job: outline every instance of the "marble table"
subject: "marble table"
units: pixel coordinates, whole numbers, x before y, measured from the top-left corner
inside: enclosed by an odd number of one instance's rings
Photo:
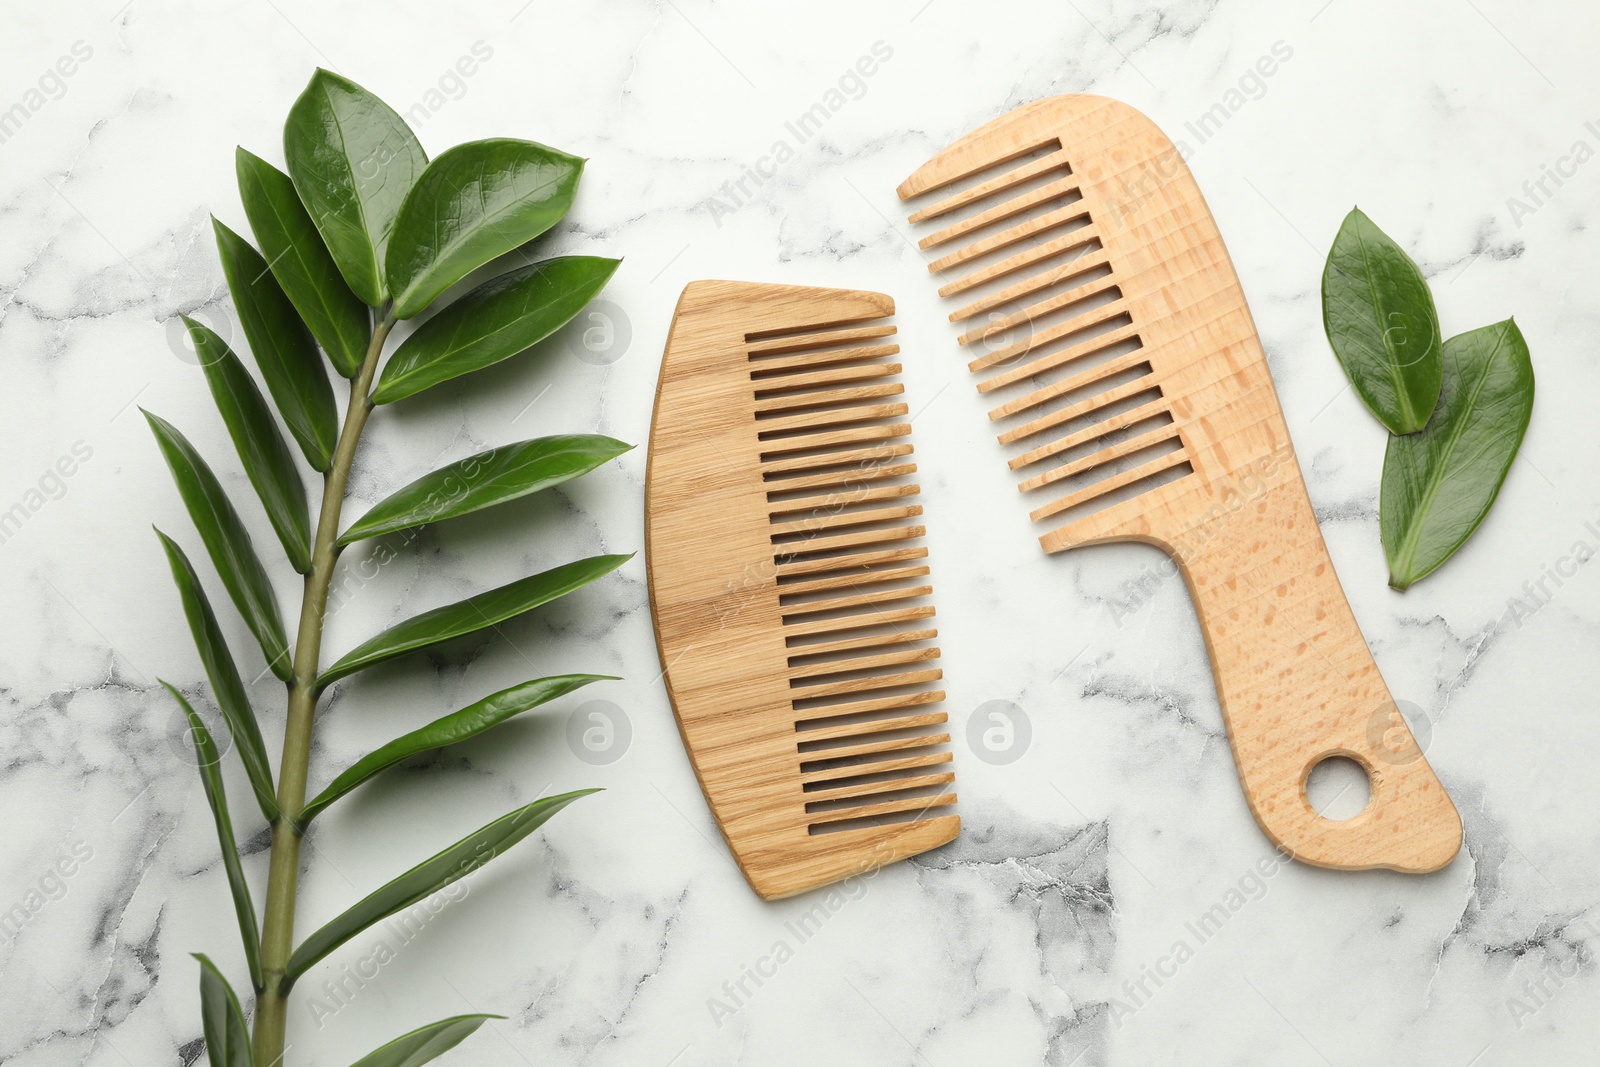
[[[1580,5],[1471,0],[1423,6],[1357,0],[1027,3],[542,3],[93,2],[11,9],[0,42],[0,465],[0,599],[0,911],[0,1061],[17,1066],[203,1063],[193,951],[243,970],[209,812],[160,677],[194,689],[202,676],[150,523],[199,548],[137,407],[182,425],[245,504],[250,494],[175,323],[184,312],[237,335],[207,217],[244,225],[232,180],[235,143],[278,160],[282,116],[317,64],[356,78],[407,113],[429,150],[492,134],[534,138],[589,157],[581,198],[551,249],[627,257],[604,296],[610,343],[587,348],[572,334],[377,419],[364,449],[349,514],[438,463],[542,432],[598,431],[643,443],[672,304],[686,281],[718,277],[881,289],[896,296],[923,481],[966,831],[957,843],[827,895],[763,904],[736,874],[690,772],[658,674],[640,557],[614,577],[449,658],[415,658],[340,686],[327,702],[314,756],[314,785],[384,738],[530,675],[592,670],[624,679],[387,776],[331,814],[310,838],[300,925],[306,929],[465,831],[548,790],[605,786],[404,928],[369,931],[307,977],[290,1023],[293,1062],[332,1067],[430,1019],[474,1010],[501,1014],[448,1062],[622,1065],[800,1064],[1560,1064],[1589,1060],[1600,1031],[1594,951],[1600,943],[1599,570],[1600,488],[1594,470],[1600,292],[1591,242],[1600,177],[1600,77],[1591,55],[1600,17]],[[1376,658],[1465,818],[1465,849],[1439,874],[1337,873],[1277,862],[1242,801],[1188,595],[1142,545],[1040,555],[893,195],[896,182],[953,137],[1025,101],[1084,90],[1127,99],[1183,142],[1243,278],[1330,550]],[[1457,558],[1404,595],[1387,589],[1376,510],[1385,434],[1347,387],[1321,331],[1318,288],[1325,249],[1353,203],[1406,246],[1430,279],[1447,334],[1515,315],[1532,348],[1540,386],[1532,426],[1493,514]],[[335,654],[397,619],[581,554],[641,547],[642,448],[568,489],[430,531],[398,550],[354,552],[327,646]],[[966,738],[997,707],[1027,724],[1028,743],[1007,763],[982,759]],[[250,878],[265,882],[266,845],[229,763]],[[570,740],[579,706],[607,712],[619,729],[604,753]],[[268,737],[282,730],[281,690],[269,678],[253,685]],[[258,508],[245,508],[259,544],[271,540]],[[278,570],[279,596],[297,604],[294,576]],[[827,122],[793,126],[821,102]]]

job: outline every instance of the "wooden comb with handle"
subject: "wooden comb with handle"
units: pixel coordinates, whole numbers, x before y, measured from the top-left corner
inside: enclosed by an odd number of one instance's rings
[[[910,220],[934,224],[920,246],[934,251],[941,295],[961,300],[949,319],[967,328],[958,340],[978,347],[979,390],[1005,399],[990,415],[1005,428],[998,440],[1016,448],[1009,466],[1025,475],[1018,489],[1041,500],[1031,517],[1061,523],[1040,538],[1046,551],[1118,540],[1142,541],[1163,548],[1180,567],[1198,611],[1241,784],[1254,816],[1271,841],[1300,860],[1323,867],[1428,872],[1444,867],[1457,853],[1463,834],[1458,814],[1400,716],[1351,613],[1320,534],[1245,297],[1210,213],[1178,149],[1143,114],[1108,98],[1072,94],[1037,101],[994,120],[940,152],[898,188],[902,200],[925,198]],[[1368,772],[1371,798],[1359,815],[1337,822],[1315,812],[1304,789],[1312,768],[1329,757],[1350,757]]]
[[[876,292],[703,280],[686,286],[678,305],[663,359],[650,442],[646,495],[646,546],[651,605],[667,689],[696,775],[733,854],[756,892],[769,899],[796,894],[944,844],[959,832],[944,712],[929,708],[941,699],[926,557],[906,418],[892,326],[893,301]]]

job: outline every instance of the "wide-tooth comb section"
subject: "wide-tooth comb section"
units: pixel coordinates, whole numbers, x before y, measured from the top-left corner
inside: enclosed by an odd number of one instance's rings
[[[1109,274],[1108,257],[1103,248],[1095,248],[1020,281],[1013,283],[991,294],[950,313],[950,321],[959,322],[1040,291],[1066,284],[1077,286],[1079,276],[1104,268]]]
[[[942,844],[958,832],[945,712],[921,506],[895,334],[890,301],[874,293],[698,282],[685,292],[668,344],[651,453],[649,525],[652,601],[669,691],[698,776],[741,867],[764,897],[789,895]],[[682,496],[681,515],[652,503],[668,483]]]
[[[1022,183],[1068,168],[1065,156],[1060,150],[1059,143],[1042,145],[1043,154],[1015,164],[1008,171],[917,211],[910,216],[910,221],[914,223],[945,215],[979,201],[1007,191]]]
[[[999,372],[980,382],[978,387],[979,393],[986,393],[1031,379],[1045,372],[1070,365],[1123,342],[1138,340],[1138,330],[1129,322],[1097,334],[1088,339],[1036,357],[1031,360]],[[1020,403],[1022,407],[1032,406],[1024,396],[1020,401],[1010,402],[991,412],[991,418],[999,418],[1012,413],[1012,403]],[[978,370],[994,365],[994,361],[988,360],[982,368],[969,364],[969,369]]]
[[[1030,468],[1017,487],[1027,493],[1055,492],[1056,497],[1032,508],[1033,519],[1068,520],[1052,536],[1070,542],[1073,524],[1113,506],[1121,519],[1135,513],[1122,503],[1192,471],[1191,459],[1152,360],[1134,304],[1125,297],[1105,226],[1120,226],[1120,217],[1101,218],[1103,203],[1086,191],[1086,178],[1071,161],[1072,144],[1011,128],[985,128],[937,157],[900,188],[905,200],[938,188],[958,187],[935,203],[912,212],[911,222],[941,218],[941,228],[921,238],[921,248],[940,250],[928,269],[939,275],[941,296],[971,293],[949,319],[968,324],[957,337],[960,345],[985,349],[969,360],[969,369],[982,374],[978,389],[1001,400],[989,415],[1001,425],[998,442],[1014,449],[1008,460],[1013,469]]]
[[[984,326],[970,330],[958,337],[958,344],[967,345],[985,339],[997,332],[1007,332],[1016,327],[1026,326],[1045,315],[1100,295],[1119,296],[1118,288],[1107,278],[1096,278],[1064,290],[1057,290],[1045,298],[1011,313],[998,316]],[[1003,359],[1018,353],[1013,353],[998,358]]]
[[[950,296],[964,292],[1036,265],[1049,262],[1069,251],[1083,249],[1086,254],[1093,250],[1090,245],[1098,245],[1099,236],[1094,230],[1091,217],[1080,213],[1072,218],[1088,220],[1089,224],[1043,241],[1025,250],[1011,255],[999,261],[971,272],[941,286],[939,296]]]
[[[949,315],[982,394],[992,397],[991,418],[1034,520],[1048,525],[1039,542],[1047,553],[1098,542],[1134,540],[1160,547],[1171,557],[1196,607],[1238,775],[1252,814],[1278,850],[1301,861],[1341,870],[1438,871],[1458,853],[1463,839],[1461,818],[1399,714],[1339,584],[1303,479],[1247,300],[1215,220],[1183,158],[1188,152],[1133,108],[1104,96],[1054,96],[1017,107],[948,145],[899,186],[942,296],[955,298]],[[1351,759],[1365,770],[1369,796],[1360,814],[1339,821],[1319,815],[1304,788],[1313,769],[1333,756]],[[835,782],[810,777],[848,768],[852,759],[818,760],[804,774],[820,813]],[[882,801],[919,804],[915,791],[889,792]],[[906,763],[904,774],[938,775],[935,764]],[[880,758],[916,758],[885,747]]]
[[[1000,232],[974,241],[936,260],[928,266],[931,271],[943,272],[961,264],[1021,242],[1030,237],[1052,232],[1076,222],[1088,222],[1087,209],[1077,205],[1051,210],[1042,215],[1019,222]]]
[[[918,245],[925,250],[980,230],[994,223],[1005,220],[1036,207],[1061,199],[1075,198],[1079,188],[1073,178],[1063,178],[994,205],[921,240]]]

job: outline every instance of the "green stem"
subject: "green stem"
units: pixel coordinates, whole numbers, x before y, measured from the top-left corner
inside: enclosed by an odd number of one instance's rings
[[[360,370],[351,383],[350,402],[329,471],[324,475],[324,492],[314,541],[311,572],[306,576],[294,660],[294,677],[288,684],[288,708],[278,786],[279,819],[272,827],[272,841],[261,950],[265,988],[257,991],[253,1036],[255,1067],[279,1067],[283,1059],[289,986],[284,973],[291,954],[302,834],[297,824],[305,799],[315,711],[320,692],[316,687],[325,610],[339,549],[336,541],[347,481],[362,432],[372,408],[370,390],[382,348],[394,321],[386,309],[374,332]]]

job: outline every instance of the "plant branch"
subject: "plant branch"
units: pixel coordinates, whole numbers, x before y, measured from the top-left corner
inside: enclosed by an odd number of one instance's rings
[[[297,824],[305,799],[315,711],[320,692],[316,686],[326,604],[339,551],[336,541],[347,482],[361,435],[372,408],[370,393],[379,358],[394,320],[387,307],[373,333],[357,376],[351,382],[350,400],[330,468],[324,477],[324,491],[313,545],[312,570],[306,575],[288,699],[287,716],[277,795],[280,816],[273,826],[269,875],[262,938],[262,959],[265,988],[257,991],[253,1038],[255,1067],[280,1067],[284,1049],[289,987],[284,971],[293,949],[294,924],[302,833]]]

